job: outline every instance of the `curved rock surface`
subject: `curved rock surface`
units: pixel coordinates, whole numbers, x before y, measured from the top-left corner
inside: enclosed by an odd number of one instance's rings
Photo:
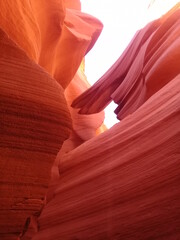
[[[0,240],[68,240],[77,239],[84,240],[159,239],[172,240],[180,238],[180,213],[179,209],[180,197],[179,187],[180,179],[179,161],[180,157],[180,53],[180,7],[179,3],[165,15],[139,30],[121,57],[95,85],[91,88],[84,74],[84,56],[94,45],[103,27],[101,22],[92,16],[81,12],[80,0],[26,0],[7,0],[0,3],[0,134]],[[112,99],[119,105],[116,111],[118,118],[123,120],[108,130],[103,124],[104,116],[103,109]],[[80,116],[77,109],[72,108],[72,101],[74,107],[80,108]]]
[[[102,112],[95,114],[91,114],[90,116],[86,115],[82,115],[78,114],[78,110],[71,107],[71,104],[75,98],[76,98],[82,93],[87,90],[90,86],[83,71],[82,66],[77,72],[75,76],[65,91],[65,95],[73,121],[73,128],[77,135],[84,141],[86,141],[97,135],[98,128],[100,128],[103,123],[104,119],[104,112]]]
[[[180,237],[180,228],[179,207],[180,197],[179,193],[180,171],[179,164],[180,129],[178,126],[180,118],[180,74],[161,90],[150,98],[140,109],[104,133],[97,137],[90,140],[74,150],[64,155],[59,165],[60,173],[60,178],[54,193],[54,197],[45,207],[39,219],[39,231],[32,240],[67,239],[177,239]]]
[[[13,42],[9,38],[1,29],[0,32],[0,46],[1,50],[0,59],[0,130],[1,134],[0,149],[0,181],[1,185],[0,196],[0,239],[14,239],[14,237],[21,233],[28,222],[31,215],[39,213],[43,205],[44,200],[51,174],[51,168],[58,152],[62,145],[63,141],[69,137],[71,126],[71,119],[64,96],[62,87],[41,68],[28,58],[24,52]]]
[[[54,0],[50,1],[38,0],[23,1],[19,0],[0,1],[0,45],[1,49],[0,62],[1,79],[0,86],[0,127],[1,134],[0,149],[0,161],[1,165],[0,174],[1,189],[0,194],[0,239],[17,239],[18,235],[22,240],[27,230],[34,228],[32,233],[27,236],[28,240],[37,229],[37,223],[36,219],[42,209],[49,182],[53,175],[52,167],[57,154],[61,148],[63,143],[69,136],[72,128],[71,124],[72,120],[68,107],[68,103],[65,99],[63,87],[67,86],[74,76],[85,54],[94,44],[102,29],[102,24],[96,19],[80,12],[80,1],[68,1]],[[101,114],[100,121],[92,131],[96,131],[103,121],[103,114]]]
[[[138,31],[120,58],[116,62],[93,86],[80,96],[73,102],[72,106],[80,109],[79,113],[84,114],[89,114],[96,113],[103,110],[112,100],[119,105],[115,111],[119,120],[133,112],[146,101],[146,100],[170,81],[179,73],[180,51],[180,2],[177,5],[161,18],[150,23],[144,28]]]
[[[2,10],[0,14],[0,26],[26,53],[32,59],[47,70],[64,88],[67,87],[74,76],[84,56],[93,46],[101,32],[103,26],[101,22],[92,16],[82,13],[78,9],[80,8],[79,1],[72,1],[54,0],[50,1],[42,0],[31,0],[27,1],[15,0],[7,0],[5,1],[0,1],[0,7]]]

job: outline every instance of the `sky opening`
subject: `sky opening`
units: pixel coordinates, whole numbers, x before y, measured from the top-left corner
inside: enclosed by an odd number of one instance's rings
[[[150,21],[159,17],[168,10],[179,1],[175,0],[108,0],[81,0],[82,11],[90,14],[98,18],[103,23],[104,27],[102,32],[98,40],[93,48],[87,55],[85,58],[85,71],[87,78],[91,85],[93,85],[111,66],[120,56],[138,29],[142,28]],[[108,128],[114,125],[118,121],[114,112],[116,105],[112,102],[105,110],[105,123]]]

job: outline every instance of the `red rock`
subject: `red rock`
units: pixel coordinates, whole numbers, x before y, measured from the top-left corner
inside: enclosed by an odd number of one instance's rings
[[[76,73],[84,56],[93,46],[100,34],[103,26],[99,20],[91,16],[78,11],[79,1],[70,1],[54,0],[50,1],[36,0],[27,1],[15,0],[0,1],[0,7],[2,10],[0,14],[0,19],[1,21],[0,26],[8,35],[15,42],[25,51],[27,55],[48,71],[64,88],[66,88]]]
[[[39,227],[38,233],[34,236],[33,240],[66,239],[91,239],[95,240],[104,239],[179,239],[180,235],[180,228],[179,207],[180,197],[179,193],[180,173],[180,169],[178,166],[179,159],[180,133],[179,123],[180,117],[180,74],[162,89],[150,98],[143,106],[110,129],[98,136],[92,139],[65,155],[60,163],[60,178],[55,190],[53,198],[44,208],[38,221]]]
[[[19,47],[9,39],[7,35],[1,29],[0,34],[0,46],[1,50],[0,61],[0,127],[1,134],[0,147],[0,180],[1,184],[0,197],[0,239],[14,239],[21,233],[28,223],[30,216],[39,214],[44,203],[44,199],[50,179],[52,166],[56,156],[64,140],[68,138],[71,127],[71,119],[63,93],[63,89],[41,68],[31,61]]]
[[[75,75],[79,67],[82,60],[85,55],[93,46],[100,34],[102,29],[102,23],[93,17],[75,10],[71,9],[66,9],[66,14],[65,18],[61,37],[56,50],[56,57],[53,68],[52,74],[57,81],[65,88],[66,88]]]
[[[1,169],[0,174],[1,186],[0,203],[1,209],[0,216],[0,239],[17,239],[17,235],[22,239],[30,239],[38,229],[36,219],[40,212],[44,204],[48,185],[51,177],[51,184],[56,176],[57,169],[55,159],[58,152],[61,148],[63,141],[69,137],[71,126],[71,121],[70,116],[64,96],[63,90],[56,80],[65,88],[66,88],[74,76],[85,54],[91,49],[98,37],[102,29],[102,23],[93,17],[80,12],[80,1],[66,1],[58,0],[46,1],[34,0],[28,1],[14,0],[0,1],[0,27],[2,28],[0,38],[1,52],[0,61],[1,81],[0,106],[1,116],[0,120],[1,128],[1,140],[0,155]],[[98,121],[92,117],[91,123],[87,120],[88,116],[80,117],[81,121],[80,127],[77,124],[77,117],[76,110],[71,109],[73,117],[73,129],[69,142],[77,146],[79,137],[77,134],[81,135],[80,142],[84,142],[84,140],[96,135],[97,130],[103,122],[104,117],[103,113],[97,114],[99,119]],[[70,93],[72,88],[78,95],[89,86],[86,81],[77,78],[81,86],[79,90],[72,83],[66,94]],[[86,134],[82,133],[82,127],[87,127]],[[73,92],[69,100],[69,108],[72,101]],[[71,150],[71,144],[67,147]],[[44,70],[37,65],[43,66]],[[46,71],[51,74],[51,76],[46,73]],[[75,137],[73,140],[73,133]]]
[[[125,239],[180,239],[179,197],[180,169],[178,164],[180,144],[180,77],[179,73],[180,49],[180,39],[179,4],[160,19],[154,21],[138,32],[123,54],[107,73],[91,89],[84,74],[83,61],[84,56],[94,45],[102,29],[102,22],[91,16],[80,12],[80,0],[32,0],[28,1],[14,0],[0,1],[1,10],[0,15],[0,45],[1,49],[0,62],[0,129],[1,133],[0,148],[0,240],[51,240],[90,239],[94,240]],[[116,111],[119,118],[127,117],[107,131],[103,123],[104,113],[100,112],[112,99],[120,105]],[[81,113],[98,113],[91,115],[79,115],[77,111],[70,106],[74,100],[73,106],[80,108]]]
[[[63,1],[59,0],[46,1],[42,0],[31,0],[32,10],[32,14],[36,19],[36,23],[40,32],[40,49],[39,54],[37,60],[38,64],[39,64],[43,67],[51,74],[52,74],[52,68],[53,68],[56,56],[57,47],[60,40],[62,34],[65,16],[65,10],[64,6]]]
[[[81,4],[80,0],[65,0],[64,3],[66,8],[68,8],[75,9],[80,11],[81,9]]]
[[[76,109],[71,108],[71,104],[73,100],[90,86],[84,74],[83,63],[82,63],[75,76],[65,91],[65,96],[67,101],[68,107],[70,111],[72,120],[72,126],[73,128],[70,137],[64,143],[61,149],[58,154],[52,169],[52,173],[51,180],[46,197],[47,197],[47,202],[48,202],[53,198],[54,194],[54,189],[55,189],[57,185],[57,181],[59,180],[59,172],[58,168],[59,162],[63,159],[64,155],[76,148],[82,144],[86,141],[94,137],[108,129],[102,124],[104,119],[104,112],[101,112],[97,114],[92,114],[91,116],[83,115],[79,115]]]
[[[41,39],[39,28],[34,15],[30,1],[12,0],[7,0],[5,1],[0,1],[0,25],[1,29],[23,49],[29,57],[36,61],[38,59],[40,50],[40,37]]]
[[[78,136],[84,141],[86,141],[97,135],[97,131],[99,127],[103,124],[104,118],[104,112],[102,112],[88,116],[89,115],[80,115],[78,114],[78,110],[71,107],[71,102],[72,104],[73,100],[90,87],[90,85],[87,80],[82,69],[80,68],[77,72],[75,76],[65,91],[65,95],[69,108],[73,122],[73,129]]]
[[[137,32],[134,38],[122,55],[117,61],[105,74],[102,78],[89,89],[75,100],[72,105],[73,107],[80,108],[79,113],[88,114],[96,113],[104,109],[110,101],[114,100],[118,105],[116,112],[118,118],[121,119],[133,112],[146,101],[146,100],[170,81],[179,73],[180,51],[180,20],[179,22],[180,14],[180,4],[177,4],[173,9],[158,20],[154,21],[141,30]]]

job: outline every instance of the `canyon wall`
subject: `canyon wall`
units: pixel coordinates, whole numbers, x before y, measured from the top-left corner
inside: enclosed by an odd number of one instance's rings
[[[84,73],[85,63],[84,58],[94,45],[104,26],[97,18],[81,12],[81,1],[59,0],[7,0],[0,3],[0,137],[0,240],[66,240],[79,239],[83,240],[162,239],[172,240],[180,239],[180,169],[179,165],[180,153],[180,3],[176,5],[167,13],[138,31],[123,53],[108,71],[91,87]],[[108,130],[103,123],[105,117],[103,110],[112,100],[119,105],[115,111],[121,121]]]

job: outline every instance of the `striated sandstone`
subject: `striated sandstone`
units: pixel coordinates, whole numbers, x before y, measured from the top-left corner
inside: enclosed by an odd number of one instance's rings
[[[41,68],[28,58],[22,50],[1,30],[0,33],[0,46],[1,50],[0,61],[0,124],[1,128],[0,153],[0,164],[1,162],[0,175],[1,188],[0,193],[0,240],[5,238],[10,239],[14,239],[23,229],[30,216],[39,213],[43,205],[45,196],[50,178],[51,174],[51,168],[55,158],[64,140],[69,137],[71,126],[71,119],[63,93],[62,87]]]
[[[71,104],[75,98],[76,98],[82,93],[87,90],[90,86],[83,71],[82,66],[77,72],[75,76],[65,91],[65,95],[73,121],[73,128],[76,133],[82,140],[86,141],[90,139],[95,136],[96,136],[97,132],[97,129],[103,124],[104,118],[104,112],[102,112],[95,114],[91,114],[90,116],[86,115],[82,115],[78,114],[78,110],[71,107]]]
[[[154,95],[140,108],[134,113],[104,133],[97,137],[93,138],[72,151],[64,155],[59,165],[60,174],[60,178],[55,189],[53,198],[44,208],[38,220],[39,224],[39,232],[34,236],[33,240],[70,239],[140,239],[178,239],[180,236],[179,204],[180,200],[179,190],[180,176],[179,160],[180,132],[179,124],[180,118],[180,74],[175,79]]]
[[[180,56],[180,7],[179,3],[166,14],[138,31],[127,48],[117,61],[94,86],[90,86],[84,74],[84,56],[93,47],[103,27],[102,23],[94,17],[81,12],[80,0],[26,0],[7,0],[0,3],[0,122],[0,240],[66,240],[79,239],[83,240],[136,239],[163,239],[172,240],[180,238],[180,213],[179,209],[180,199],[179,189],[180,177],[179,161],[180,157],[180,72],[179,68]],[[112,100],[119,104],[116,110],[117,117],[123,120],[107,131],[103,123],[104,117],[103,109]]]
[[[49,1],[41,0],[31,0],[27,1],[15,0],[0,1],[0,45],[1,49],[0,62],[1,79],[0,84],[0,129],[1,133],[0,146],[0,209],[0,239],[21,239],[30,239],[38,230],[37,218],[42,210],[44,204],[48,201],[47,188],[50,182],[57,177],[57,167],[56,156],[64,142],[69,136],[69,142],[76,146],[79,138],[81,143],[95,135],[104,120],[104,113],[96,114],[99,119],[96,123],[92,116],[92,124],[88,125],[88,116],[80,117],[81,121],[80,128],[78,124],[78,114],[70,106],[74,90],[77,96],[89,87],[88,82],[78,77],[78,83],[84,87],[70,85],[70,88],[66,90],[66,94],[72,94],[68,101],[65,99],[64,90],[69,84],[75,75],[84,56],[94,45],[102,29],[102,23],[93,17],[80,12],[80,2],[56,0]],[[89,127],[87,134],[82,133],[81,129]],[[76,136],[73,140],[72,136]]]
[[[116,62],[93,86],[80,96],[73,102],[72,106],[80,109],[79,113],[84,114],[89,114],[96,113],[103,110],[112,100],[119,105],[115,111],[119,120],[132,113],[140,106],[151,96],[175,77],[179,73],[180,51],[180,3],[179,3],[166,14],[159,19],[155,20],[147,25],[146,27],[138,31],[124,52]]]
[[[78,10],[79,1],[73,1],[53,0],[49,1],[43,0],[31,0],[27,1],[15,0],[8,0],[6,1],[0,1],[0,7],[2,10],[0,14],[0,19],[1,21],[0,26],[7,34],[14,41],[23,49],[30,58],[43,67],[65,88],[66,88],[74,76],[84,56],[93,46],[100,34],[103,26],[101,22],[95,18],[87,14],[82,13]]]

